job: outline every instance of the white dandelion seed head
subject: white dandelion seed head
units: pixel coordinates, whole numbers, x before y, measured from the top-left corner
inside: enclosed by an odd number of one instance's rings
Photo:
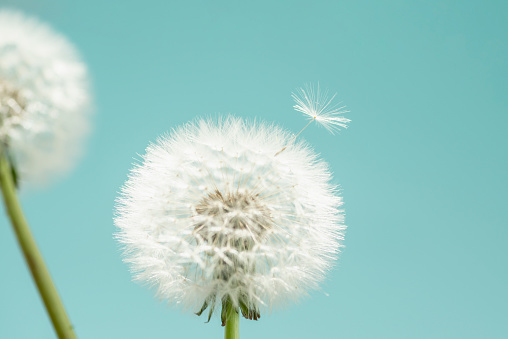
[[[252,122],[229,116],[218,120],[200,120],[180,127],[148,147],[141,163],[133,168],[117,202],[115,223],[118,228],[117,238],[124,246],[125,261],[129,263],[137,279],[155,287],[160,297],[195,310],[203,306],[216,307],[228,298],[237,306],[259,314],[259,309],[267,310],[296,300],[318,286],[337,257],[346,226],[343,225],[342,199],[338,196],[336,187],[330,183],[331,175],[327,165],[304,142],[290,143],[293,135],[275,126]],[[276,152],[286,145],[287,149],[275,157]]]
[[[350,111],[345,110],[345,106],[341,106],[338,104],[333,104],[333,101],[336,96],[336,94],[330,97],[327,89],[322,90],[318,83],[315,89],[311,84],[303,86],[305,88],[299,88],[296,92],[291,94],[295,102],[294,109],[304,114],[311,120],[315,120],[333,134],[335,132],[340,130],[340,128],[348,128],[347,124],[350,120],[341,115]]]
[[[62,36],[43,23],[17,12],[2,10],[0,14],[0,144],[6,147],[14,159],[14,163],[21,179],[25,181],[43,183],[53,176],[69,169],[77,158],[83,138],[88,130],[89,92],[86,67],[79,57],[74,47]]]

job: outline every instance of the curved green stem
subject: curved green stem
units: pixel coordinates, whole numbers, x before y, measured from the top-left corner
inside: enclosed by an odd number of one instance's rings
[[[7,158],[0,145],[0,184],[7,212],[12,224],[14,231],[29,268],[57,334],[60,339],[75,339],[76,337],[69,319],[41,255],[23,213],[17,197],[12,170]]]
[[[234,308],[231,302],[228,302],[227,307],[227,313],[226,317],[225,334],[224,338],[227,339],[239,339],[239,314],[238,309]]]

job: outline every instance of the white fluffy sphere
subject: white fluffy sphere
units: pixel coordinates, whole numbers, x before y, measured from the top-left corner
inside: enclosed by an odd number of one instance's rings
[[[89,93],[86,67],[80,59],[75,49],[66,39],[46,25],[32,18],[28,18],[18,12],[0,11],[0,142],[12,156],[21,180],[33,182],[44,182],[50,177],[68,170],[78,155],[82,140],[88,129]]]
[[[117,236],[125,248],[125,261],[129,263],[137,278],[155,287],[160,297],[195,310],[208,307],[212,310],[228,299],[248,318],[258,318],[260,309],[270,309],[298,298],[317,287],[336,258],[344,232],[342,201],[332,183],[328,166],[303,142],[292,143],[293,135],[275,126],[229,117],[220,120],[200,120],[182,126],[148,147],[141,163],[132,170],[118,200],[115,222],[119,230]]]

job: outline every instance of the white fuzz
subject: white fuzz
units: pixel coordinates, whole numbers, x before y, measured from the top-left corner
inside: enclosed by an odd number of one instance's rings
[[[258,308],[269,309],[297,299],[318,286],[336,258],[344,235],[342,200],[332,183],[328,166],[303,142],[292,143],[293,136],[278,127],[261,123],[249,123],[235,117],[227,117],[218,121],[200,120],[183,126],[148,147],[141,163],[132,170],[118,200],[115,222],[119,230],[117,237],[125,245],[125,261],[129,263],[137,278],[155,287],[160,297],[195,310],[209,306],[212,310],[226,300],[241,308],[244,316],[252,318],[251,312],[258,313]],[[286,146],[285,151],[275,156],[278,150]]]
[[[339,131],[340,127],[347,128],[347,124],[350,120],[340,115],[350,111],[344,110],[345,106],[332,105],[332,102],[336,95],[335,93],[330,99],[327,90],[321,91],[318,83],[316,90],[311,85],[307,85],[303,88],[298,89],[292,96],[296,103],[293,107],[298,111],[308,116],[311,120],[315,120],[326,128],[332,135],[335,131]]]
[[[65,171],[72,165],[79,152],[81,142],[88,129],[87,113],[89,106],[87,71],[72,45],[60,35],[47,26],[31,18],[26,17],[19,13],[10,11],[0,11],[0,145],[7,148],[14,160],[15,166],[22,181],[43,182],[51,176]]]

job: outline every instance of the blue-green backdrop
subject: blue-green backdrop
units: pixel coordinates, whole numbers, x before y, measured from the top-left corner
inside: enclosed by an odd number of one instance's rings
[[[349,108],[350,128],[333,137],[317,126],[307,129],[303,135],[331,165],[345,197],[348,229],[343,254],[321,289],[298,304],[262,317],[258,322],[241,320],[241,338],[504,338],[508,335],[507,192],[507,157],[508,1],[265,1],[50,1],[0,0],[0,4],[25,11],[51,24],[76,44],[90,68],[95,98],[94,132],[89,139],[87,150],[76,170],[48,188],[22,194],[23,206],[80,338],[221,338],[223,333],[217,318],[207,325],[204,320],[157,301],[150,290],[133,282],[113,237],[113,208],[115,199],[133,161],[155,137],[199,115],[226,113],[275,121],[296,133],[306,120],[292,110],[291,91],[307,82],[317,82],[335,92]],[[19,251],[4,211],[0,206],[0,338],[54,338],[54,334]]]

